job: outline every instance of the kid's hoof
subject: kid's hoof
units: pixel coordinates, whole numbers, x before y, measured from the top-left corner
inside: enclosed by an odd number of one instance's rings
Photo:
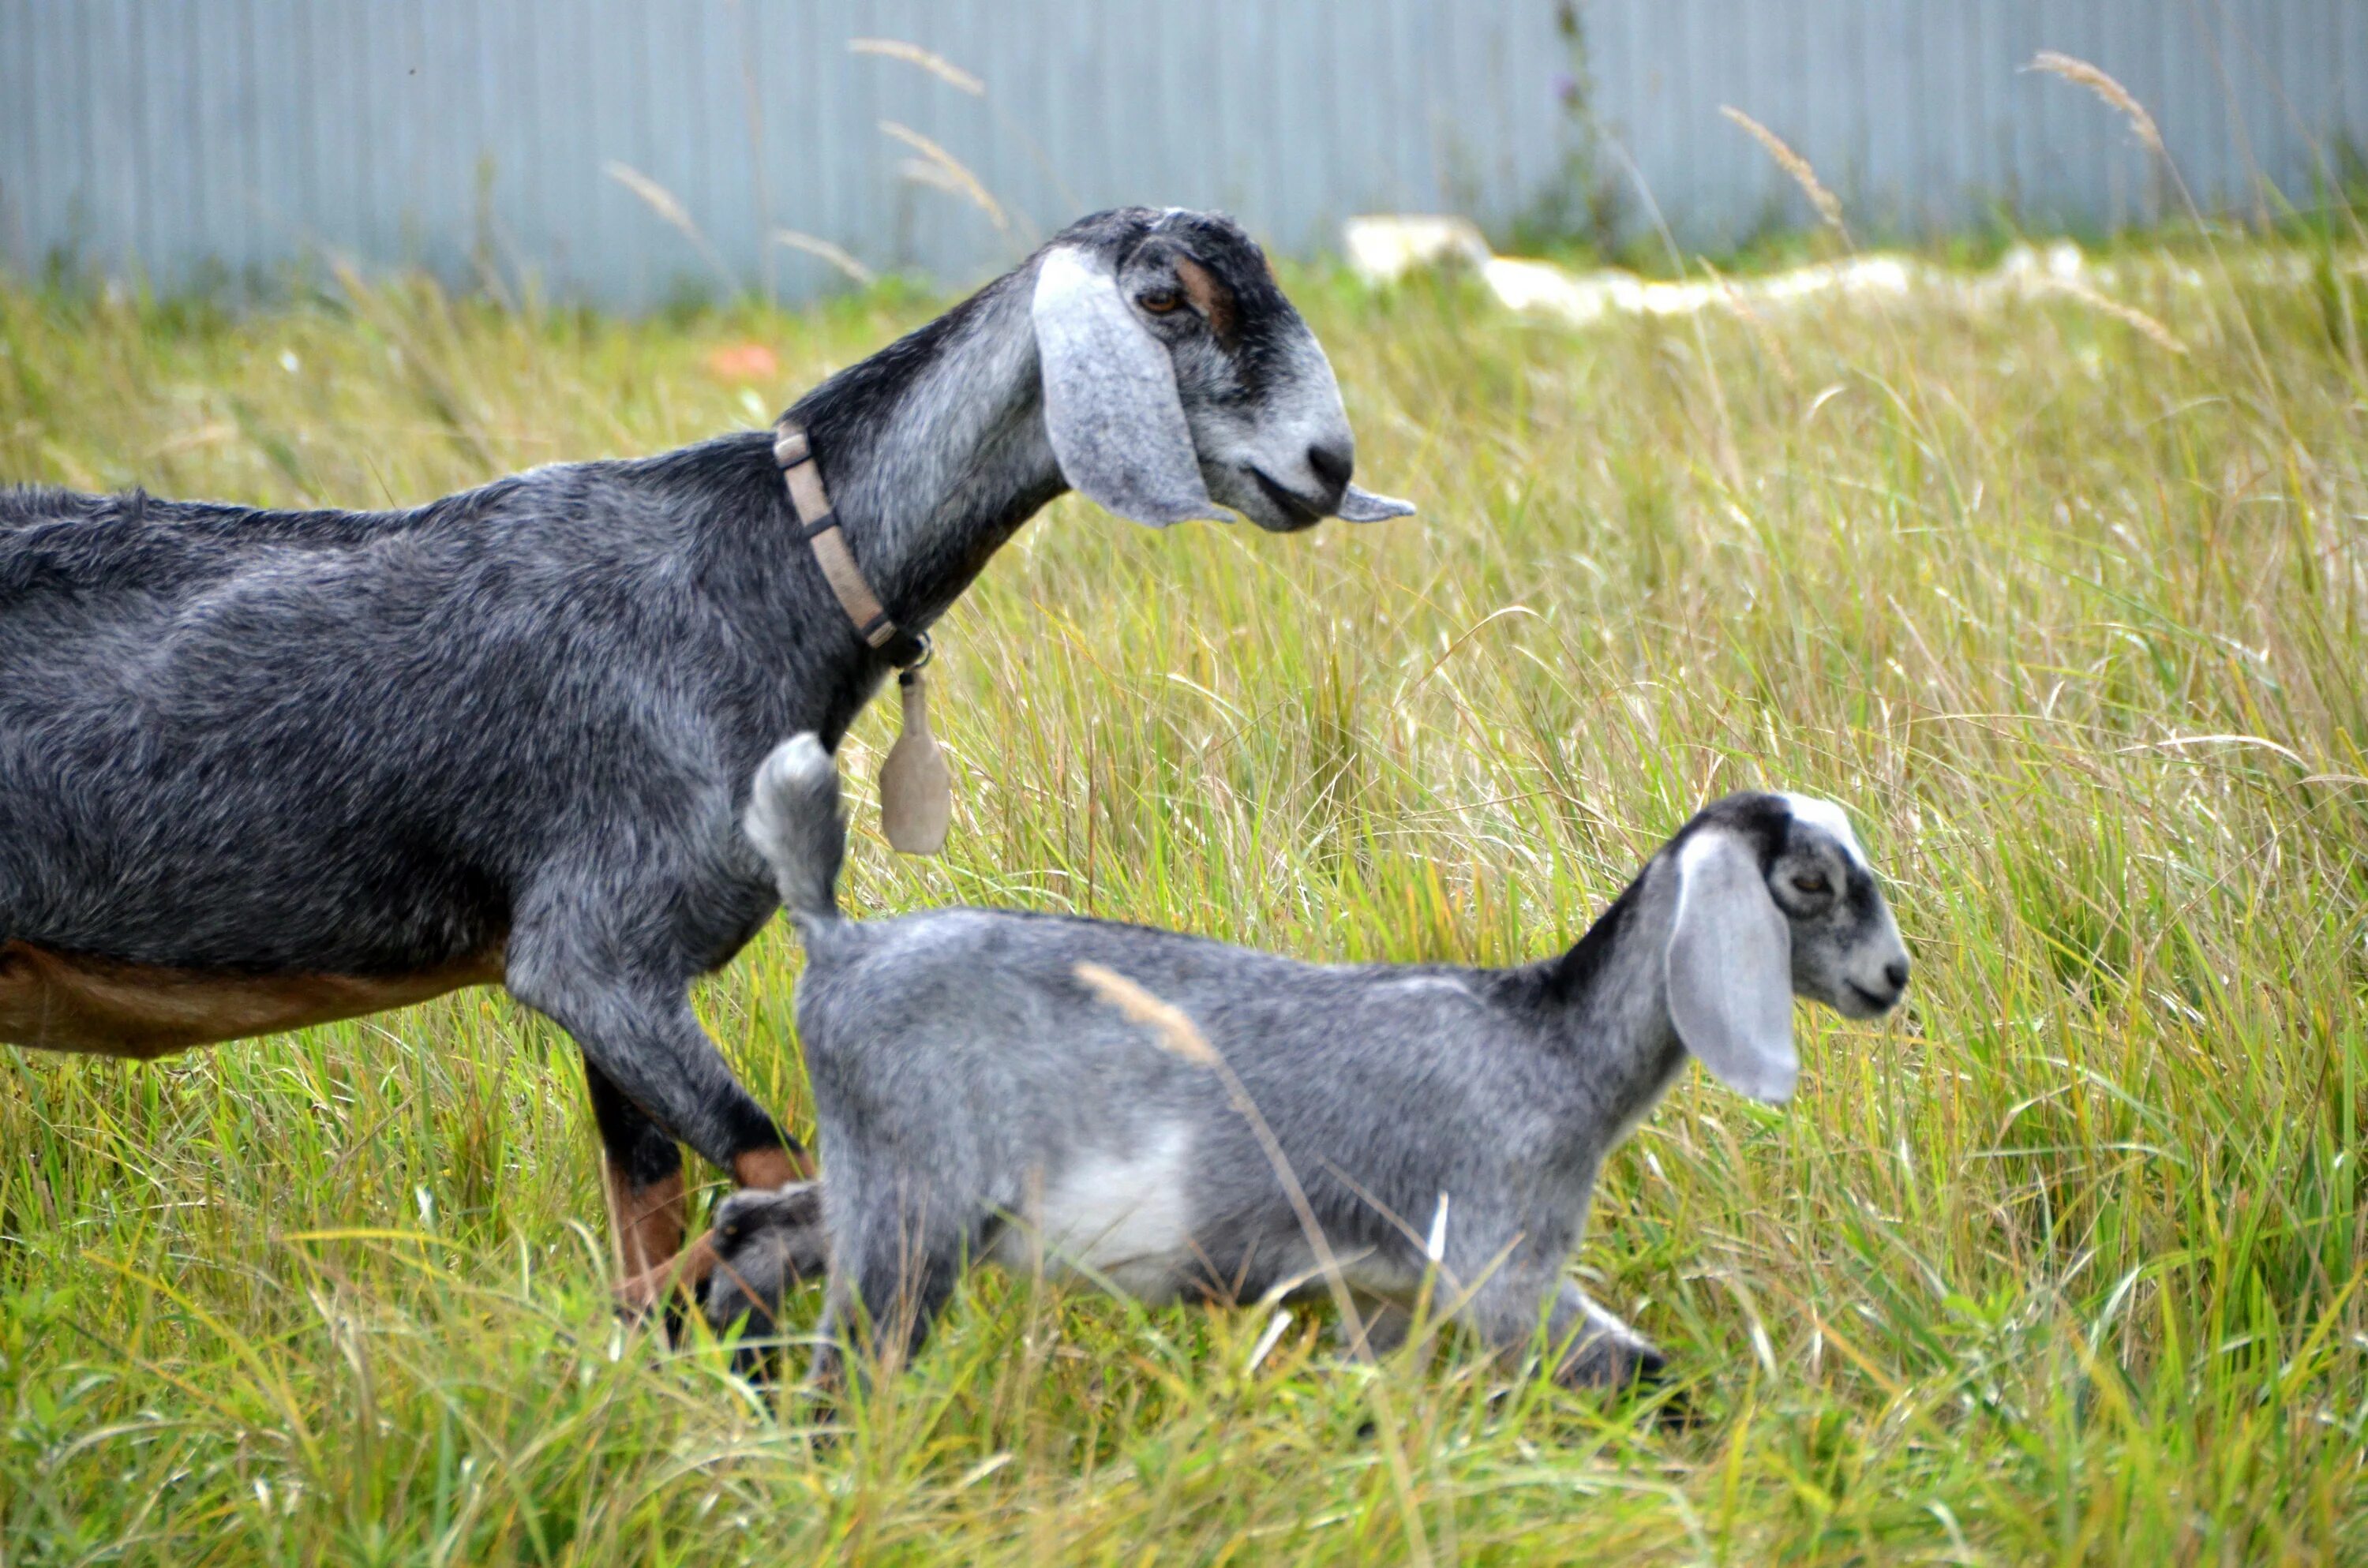
[[[1708,1419],[1686,1388],[1675,1387],[1652,1395],[1654,1402],[1653,1420],[1656,1426],[1667,1432],[1691,1432],[1705,1426]],[[1645,1384],[1648,1391],[1654,1385]]]
[[[1609,1386],[1622,1389],[1649,1409],[1651,1425],[1666,1431],[1689,1431],[1702,1426],[1704,1420],[1687,1387],[1671,1382],[1669,1358],[1651,1345],[1638,1345],[1626,1356],[1624,1376],[1620,1376]]]
[[[1668,1357],[1654,1346],[1646,1346],[1640,1348],[1634,1360],[1631,1381],[1642,1389],[1650,1390],[1665,1381],[1668,1364]]]
[[[1650,1392],[1666,1379],[1668,1358],[1647,1341],[1625,1335],[1600,1334],[1583,1340],[1572,1349],[1554,1374],[1554,1381],[1566,1389]]]

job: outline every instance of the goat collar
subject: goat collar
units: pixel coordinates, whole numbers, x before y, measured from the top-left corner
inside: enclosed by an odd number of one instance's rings
[[[912,669],[927,660],[931,647],[926,634],[904,631],[891,619],[856,562],[838,522],[805,432],[785,415],[777,424],[773,452],[784,478],[801,539],[808,543],[833,592],[860,639],[899,669]]]

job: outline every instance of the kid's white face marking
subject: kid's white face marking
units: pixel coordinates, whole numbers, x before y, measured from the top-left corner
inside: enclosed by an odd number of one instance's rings
[[[1194,1257],[1190,1244],[1188,1167],[1190,1131],[1180,1123],[1159,1128],[1135,1150],[1124,1154],[1099,1151],[1077,1161],[1049,1185],[1036,1213],[1020,1217],[1029,1223],[1005,1230],[991,1254],[993,1261],[1019,1272],[1034,1267],[1040,1245],[1048,1275],[1098,1277],[1130,1296],[1155,1303],[1172,1299]]]
[[[1827,832],[1841,845],[1858,867],[1864,869],[1869,865],[1844,812],[1831,802],[1812,797],[1788,792],[1782,796],[1796,819]]]

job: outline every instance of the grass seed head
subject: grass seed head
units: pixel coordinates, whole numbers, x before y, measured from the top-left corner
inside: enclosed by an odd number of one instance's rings
[[[2149,113],[2115,78],[2091,63],[2055,51],[2040,51],[2025,69],[2044,72],[2088,87],[2102,100],[2126,116],[2138,137],[2157,153],[2168,155],[2158,131]]]
[[[1084,960],[1074,966],[1076,978],[1098,995],[1118,1008],[1130,1020],[1151,1028],[1156,1041],[1165,1050],[1196,1064],[1212,1067],[1218,1064],[1218,1055],[1185,1013],[1158,997],[1133,981],[1102,965]]]
[[[1840,233],[1844,229],[1839,200],[1819,181],[1812,165],[1775,133],[1748,115],[1731,106],[1722,106],[1721,113],[1752,136],[1798,185],[1824,222]]]

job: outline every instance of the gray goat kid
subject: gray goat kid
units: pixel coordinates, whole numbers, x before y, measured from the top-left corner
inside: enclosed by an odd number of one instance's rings
[[[840,919],[833,892],[844,848],[836,767],[817,737],[800,735],[766,760],[745,824],[809,950],[796,1008],[827,1168],[819,1204],[829,1253],[821,1370],[831,1373],[840,1337],[863,1332],[892,1363],[925,1336],[967,1256],[1070,1272],[1139,1299],[1247,1300],[1318,1277],[1321,1263],[1275,1168],[1217,1074],[1157,1043],[1079,969],[1097,965],[1182,1013],[1237,1079],[1289,1163],[1349,1290],[1372,1309],[1368,1345],[1383,1350],[1403,1335],[1430,1256],[1417,1226],[1444,1215],[1438,1262],[1456,1313],[1499,1352],[1520,1351],[1543,1324],[1563,1381],[1600,1386],[1657,1372],[1659,1353],[1584,1295],[1567,1273],[1601,1164],[1672,1083],[1689,1051],[1734,1089],[1770,1103],[1789,1098],[1798,1072],[1789,1025],[1795,994],[1857,1018],[1882,1016],[1903,997],[1909,959],[1845,816],[1829,803],[1781,793],[1732,794],[1702,811],[1656,856],[1574,949],[1547,961],[1500,971],[1435,965],[1320,966],[1146,927],[1011,911],[952,908],[860,924]],[[816,1262],[814,1184],[736,1194],[719,1208],[711,1320],[776,1312],[784,1279]]]
[[[774,911],[773,879],[736,830],[752,773],[780,735],[808,729],[837,740],[886,674],[887,657],[860,639],[796,528],[769,432],[745,432],[650,459],[548,466],[405,512],[290,512],[35,489],[0,490],[0,1041],[137,1057],[372,1011],[469,984],[499,983],[575,1036],[605,1150],[612,1227],[629,1301],[652,1301],[684,1233],[679,1139],[747,1185],[776,1186],[810,1166],[733,1076],[687,1001],[692,977],[724,964]],[[1410,511],[1350,485],[1354,445],[1327,359],[1245,233],[1220,216],[1133,209],[1088,217],[945,315],[822,384],[795,405],[861,572],[904,629],[928,628],[1028,517],[1069,487],[1154,525],[1235,509],[1269,531]]]

